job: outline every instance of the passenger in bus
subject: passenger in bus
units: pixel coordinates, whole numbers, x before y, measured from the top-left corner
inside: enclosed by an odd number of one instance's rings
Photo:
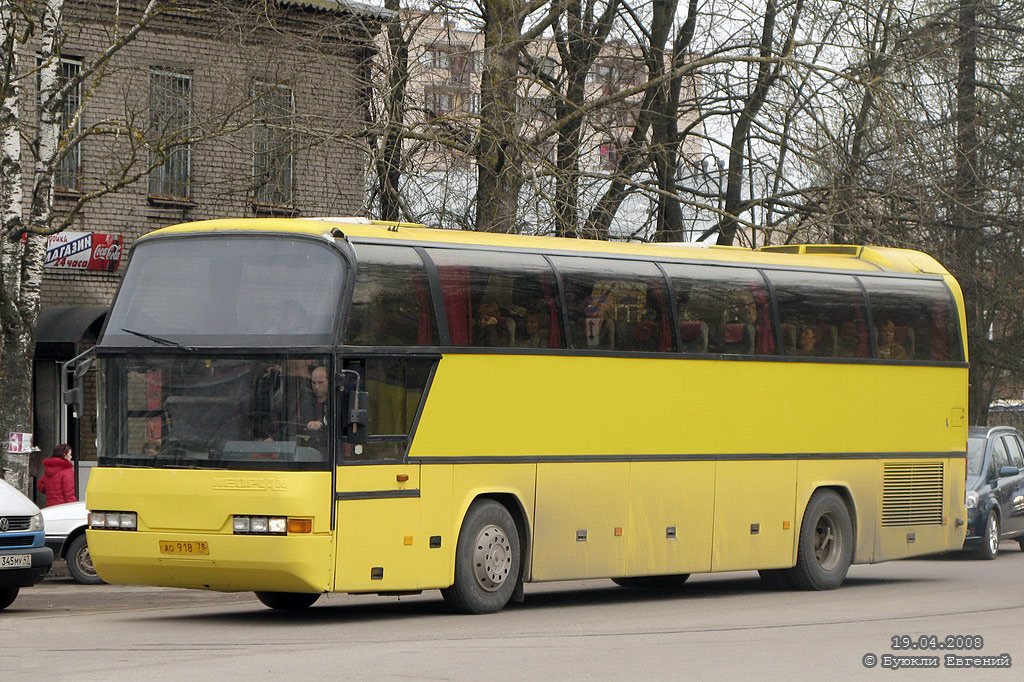
[[[906,350],[900,344],[895,341],[896,331],[896,324],[890,319],[884,321],[880,328],[878,338],[878,357],[890,359],[906,359],[908,356]]]
[[[861,357],[858,329],[858,324],[853,320],[846,320],[839,326],[837,357],[850,358],[857,357]]]
[[[546,335],[542,325],[542,317],[540,313],[528,313],[524,319],[525,335],[517,345],[522,348],[546,348],[548,345]]]
[[[144,443],[142,450],[142,454],[148,456],[155,456],[159,454],[161,447],[159,442],[153,440],[149,440]]]
[[[514,346],[515,328],[515,322],[510,318],[503,316],[497,303],[493,302],[482,303],[475,319],[473,340],[475,346],[502,347],[510,347]]]
[[[802,356],[813,356],[817,355],[816,348],[817,339],[814,327],[806,326],[801,329],[795,352],[795,355]]]

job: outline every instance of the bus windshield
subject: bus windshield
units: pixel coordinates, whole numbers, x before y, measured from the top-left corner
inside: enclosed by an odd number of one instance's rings
[[[267,355],[243,357],[214,357],[195,355],[143,355],[103,357],[100,388],[103,404],[99,466],[279,470],[325,470],[329,462],[329,402],[331,378],[327,356]]]
[[[135,249],[100,344],[120,346],[152,346],[154,341],[167,345],[239,347],[270,346],[326,345],[332,343],[343,280],[343,263],[337,251],[325,244],[309,239],[275,235],[212,235],[200,237],[170,237],[141,241]]]

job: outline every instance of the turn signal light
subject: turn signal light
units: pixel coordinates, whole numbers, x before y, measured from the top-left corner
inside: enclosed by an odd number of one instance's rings
[[[312,525],[311,519],[288,518],[288,533],[311,533]]]

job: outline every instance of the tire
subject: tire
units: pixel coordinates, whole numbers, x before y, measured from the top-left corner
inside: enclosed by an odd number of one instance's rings
[[[787,571],[787,575],[794,588],[802,590],[829,590],[838,588],[845,579],[852,560],[854,538],[849,511],[841,497],[832,490],[820,490],[811,497],[802,519],[796,565]]]
[[[1017,538],[1017,541],[1022,551],[1024,551],[1024,536]]]
[[[793,590],[794,586],[790,578],[789,573],[790,569],[766,569],[758,571],[760,577],[763,584],[768,588],[774,590]]]
[[[0,588],[0,610],[3,610],[12,604],[18,596],[20,588],[16,587],[12,587],[8,588]]]
[[[77,583],[90,585],[103,584],[104,582],[98,575],[91,559],[84,532],[72,541],[66,554],[67,567],[71,576]]]
[[[690,576],[690,574],[670,574],[664,575],[612,578],[613,582],[622,587],[642,589],[665,590],[680,589]]]
[[[267,607],[278,610],[303,610],[313,605],[320,598],[320,593],[306,593],[272,592],[258,591],[254,593],[258,599]]]
[[[511,598],[519,580],[521,559],[518,529],[511,515],[505,507],[493,500],[483,499],[473,503],[466,515],[460,531],[456,549],[454,582],[452,586],[441,591],[445,600],[453,610],[461,613],[474,614],[492,613],[501,610]]]
[[[1001,528],[998,513],[994,510],[990,510],[985,524],[983,536],[981,541],[975,549],[975,557],[982,560],[993,560],[997,557],[999,548],[999,541]]]

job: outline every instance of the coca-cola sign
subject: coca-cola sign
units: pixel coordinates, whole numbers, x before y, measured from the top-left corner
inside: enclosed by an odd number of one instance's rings
[[[120,235],[109,233],[81,232],[64,231],[49,237],[45,262],[45,266],[53,268],[108,271],[116,270],[120,262],[123,250],[123,239]]]

